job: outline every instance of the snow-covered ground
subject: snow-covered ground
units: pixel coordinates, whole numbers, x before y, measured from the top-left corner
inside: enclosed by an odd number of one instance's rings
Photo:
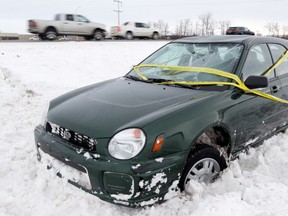
[[[54,215],[84,216],[95,215],[107,216],[114,215],[158,215],[229,216],[288,216],[288,132],[273,137],[256,149],[250,150],[249,154],[242,154],[239,159],[232,162],[229,167],[215,183],[208,186],[196,183],[191,186],[195,195],[189,196],[182,193],[164,203],[140,209],[131,209],[104,202],[96,197],[86,193],[60,179],[53,176],[41,165],[37,162],[33,134],[34,127],[40,122],[43,107],[48,101],[57,96],[73,89],[104,80],[123,75],[136,63],[167,42],[138,41],[140,42],[86,42],[16,43],[12,42],[0,43],[0,215],[26,216],[39,215],[43,216]]]

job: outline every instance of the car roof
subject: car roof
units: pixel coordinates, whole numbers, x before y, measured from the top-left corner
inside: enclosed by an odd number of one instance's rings
[[[203,36],[189,37],[176,40],[175,42],[195,43],[240,43],[246,45],[250,45],[262,43],[276,43],[284,45],[287,49],[288,45],[288,40],[272,37],[262,37],[258,36],[242,35],[220,35],[214,36],[216,35],[212,36]]]

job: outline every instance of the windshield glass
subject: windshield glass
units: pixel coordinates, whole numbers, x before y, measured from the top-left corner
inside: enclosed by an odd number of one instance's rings
[[[148,79],[155,80],[184,81],[197,82],[227,82],[228,78],[221,76],[200,72],[181,70],[181,67],[192,67],[211,68],[220,70],[231,73],[234,73],[243,49],[243,45],[232,43],[194,43],[196,44],[188,43],[180,43],[174,42],[166,45],[146,59],[139,65],[148,65],[147,67],[143,67],[140,69],[142,74]],[[140,78],[138,73],[133,69],[128,75]],[[168,67],[165,68],[165,66],[174,66],[179,68],[176,70],[172,70]]]

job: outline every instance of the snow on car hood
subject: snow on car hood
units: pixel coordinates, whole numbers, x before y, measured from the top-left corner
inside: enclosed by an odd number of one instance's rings
[[[58,98],[53,102],[48,115],[48,120],[65,128],[85,134],[95,138],[101,138],[110,137],[124,126],[126,127],[142,127],[154,120],[170,113],[172,109],[174,110],[182,104],[192,100],[197,96],[197,98],[207,96],[207,92],[191,90],[191,89],[159,85],[130,80],[122,78],[117,78],[91,88],[87,90],[73,93],[69,93]],[[141,119],[138,121],[134,120]]]

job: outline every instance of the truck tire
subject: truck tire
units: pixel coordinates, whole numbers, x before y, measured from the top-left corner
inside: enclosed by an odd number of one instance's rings
[[[103,40],[103,35],[102,31],[98,30],[96,30],[93,34],[93,39],[99,41],[99,40]]]
[[[84,36],[85,40],[92,40],[93,38],[93,36]]]
[[[131,32],[127,32],[125,38],[128,40],[132,40],[133,38],[133,33]]]
[[[49,27],[46,31],[45,34],[45,38],[49,40],[55,40],[57,36],[56,30],[53,28]]]
[[[205,145],[201,148],[197,149],[187,161],[183,172],[179,182],[179,188],[189,194],[191,194],[191,191],[189,191],[189,184],[191,180],[195,180],[199,182],[211,183],[218,177],[219,173],[227,167],[227,163],[224,156],[218,149]]]
[[[46,38],[45,34],[39,34],[38,37],[42,40],[46,40]]]

